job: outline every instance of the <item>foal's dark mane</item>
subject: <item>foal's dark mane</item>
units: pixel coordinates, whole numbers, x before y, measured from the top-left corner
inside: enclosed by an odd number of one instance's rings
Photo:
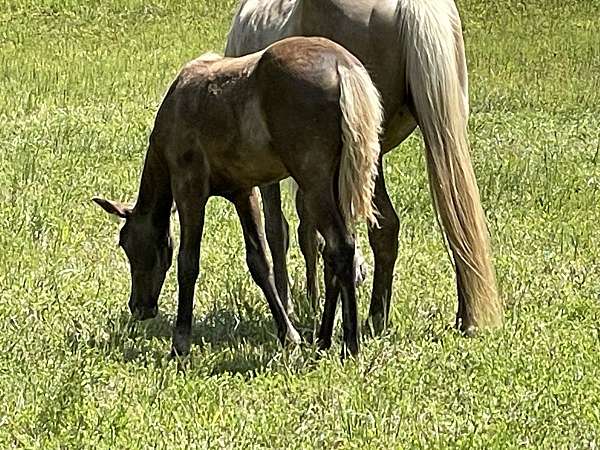
[[[171,210],[173,199],[170,182],[170,176],[166,161],[156,144],[156,137],[150,136],[150,144],[146,156],[143,169],[137,201],[133,212],[137,215],[146,215],[151,214],[152,222],[159,227],[167,227],[169,223]]]

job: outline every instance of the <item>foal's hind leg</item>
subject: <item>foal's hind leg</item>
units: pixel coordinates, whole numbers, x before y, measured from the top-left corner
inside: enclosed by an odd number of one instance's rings
[[[300,343],[300,336],[291,323],[283,305],[280,300],[275,286],[273,272],[266,255],[266,249],[260,219],[260,212],[258,204],[258,193],[256,189],[249,191],[244,191],[237,194],[233,199],[243,230],[247,253],[246,257],[248,266],[253,279],[262,290],[267,300],[278,330],[278,336],[282,344],[289,340],[294,343]]]
[[[293,305],[289,298],[289,281],[287,267],[287,253],[289,245],[289,226],[283,214],[281,204],[281,194],[279,182],[273,184],[260,187],[263,204],[265,220],[265,231],[273,262],[275,282],[280,300],[289,315],[293,313]]]
[[[326,262],[324,263],[325,293],[325,301],[321,323],[317,339],[318,346],[322,349],[329,349],[331,345],[333,330],[338,299],[340,294],[340,286],[338,281],[330,264]]]
[[[318,281],[316,277],[318,251],[322,252],[324,245],[322,238],[317,232],[315,226],[311,221],[309,215],[304,211],[303,196],[302,191],[298,190],[296,197],[296,207],[299,218],[298,234],[298,238],[301,250],[305,259],[308,297],[315,306],[319,295]],[[358,245],[355,247],[355,285],[359,286],[365,281],[367,272],[367,265]]]
[[[310,191],[305,191],[307,209],[326,243],[323,255],[326,263],[330,265],[336,280],[341,290],[342,296],[343,336],[344,343],[343,356],[348,352],[352,355],[357,355],[359,351],[358,334],[358,318],[356,296],[356,290],[354,282],[354,262],[355,244],[353,236],[348,230],[343,220],[336,200],[333,194],[333,189],[320,189],[316,186]],[[334,304],[336,296],[329,299],[325,309],[324,322],[322,328],[325,345],[327,343],[325,334],[330,334],[329,330],[331,326],[326,321],[331,321],[335,311]]]
[[[375,264],[373,286],[368,323],[369,327],[374,335],[382,332],[388,323],[391,300],[392,286],[394,267],[398,251],[399,220],[387,192],[384,178],[382,161],[380,160],[374,195],[374,203],[379,213],[379,227],[369,227],[369,241],[373,251]]]

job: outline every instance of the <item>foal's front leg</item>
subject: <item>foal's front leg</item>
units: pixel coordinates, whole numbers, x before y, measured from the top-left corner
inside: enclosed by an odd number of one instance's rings
[[[189,353],[191,345],[191,336],[193,312],[193,305],[195,285],[199,272],[200,248],[204,223],[206,198],[190,196],[177,202],[181,231],[181,239],[178,256],[178,308],[176,322],[173,334],[173,339],[171,356],[184,356]]]
[[[276,323],[279,339],[283,345],[288,341],[295,343],[300,343],[300,336],[291,323],[279,296],[275,285],[273,271],[266,254],[266,247],[262,231],[258,201],[258,190],[239,192],[233,199],[240,221],[243,230],[247,253],[246,257],[248,266],[253,279],[262,290],[268,302],[272,314]]]

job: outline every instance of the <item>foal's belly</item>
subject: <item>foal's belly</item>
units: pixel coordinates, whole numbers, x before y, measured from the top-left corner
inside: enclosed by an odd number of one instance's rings
[[[217,146],[213,143],[206,145],[209,164],[211,190],[217,194],[268,184],[279,181],[289,176],[288,171],[276,153],[271,149],[271,139],[257,95],[250,95],[245,103],[236,106],[237,115],[230,117],[224,122],[228,125],[214,134],[229,137],[220,141]]]
[[[221,195],[228,192],[250,189],[251,187],[264,185],[279,181],[290,176],[287,170],[275,155],[274,156],[267,147],[259,152],[241,148],[230,155],[233,156],[217,161],[211,162],[210,175],[210,181],[211,193],[214,195]]]

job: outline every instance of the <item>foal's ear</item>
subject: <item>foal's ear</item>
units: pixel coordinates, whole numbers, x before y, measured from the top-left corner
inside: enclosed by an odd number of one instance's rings
[[[124,219],[128,217],[131,213],[131,207],[120,203],[98,197],[93,197],[92,200],[106,211],[107,213],[112,214]]]

